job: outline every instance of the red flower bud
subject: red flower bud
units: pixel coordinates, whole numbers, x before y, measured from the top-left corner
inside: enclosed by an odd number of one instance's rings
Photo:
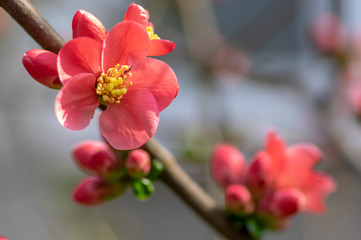
[[[125,188],[121,183],[117,182],[107,182],[102,178],[94,176],[85,178],[81,181],[75,189],[73,193],[73,201],[80,204],[89,206],[96,205],[100,204],[106,201],[114,198],[120,195],[124,192]]]
[[[247,188],[245,186],[236,184],[233,184],[228,186],[225,192],[225,199],[227,208],[232,211],[241,213],[248,214],[252,213],[255,209],[255,205],[251,195]]]
[[[125,161],[125,166],[130,176],[134,178],[140,178],[144,177],[148,175],[151,168],[151,159],[148,153],[143,150],[139,149],[129,152],[129,153]]]
[[[73,34],[73,38],[82,37],[88,37],[96,40],[102,43],[107,35],[106,30],[104,26],[95,16],[88,12],[83,10],[78,10],[74,16],[73,19],[72,24]]]
[[[122,166],[121,162],[115,154],[105,143],[96,141],[85,141],[78,144],[74,147],[73,154],[74,159],[77,165],[84,171],[88,173],[97,175],[106,178],[111,178],[119,176]]]
[[[237,149],[231,145],[227,144],[218,144],[213,151],[211,159],[211,173],[216,182],[221,186],[225,187],[231,184],[240,183],[244,180],[245,170],[246,167],[244,158],[241,152]]]
[[[275,215],[282,218],[286,218],[292,215],[294,215],[304,210],[306,199],[305,195],[302,192],[295,188],[286,188],[276,191],[273,195],[270,204],[270,211]]]
[[[254,158],[249,168],[246,180],[246,183],[249,188],[256,197],[259,197],[265,193],[271,190],[273,186],[273,182],[271,170],[272,168],[271,164],[271,160],[269,156],[266,152],[259,152]]]
[[[39,49],[33,49],[26,52],[23,56],[22,61],[24,66],[28,72],[35,80],[44,85],[50,88],[56,89],[60,89],[61,85],[62,85],[58,77],[57,66],[56,61],[57,63],[57,55],[51,52],[45,50]]]

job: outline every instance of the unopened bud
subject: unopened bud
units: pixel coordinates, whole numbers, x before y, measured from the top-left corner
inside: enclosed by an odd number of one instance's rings
[[[58,77],[57,66],[57,55],[53,53],[46,50],[38,49],[33,49],[26,52],[23,56],[22,61],[24,66],[28,72],[35,80],[44,85],[50,88],[56,89],[60,89],[62,85]]]
[[[107,182],[102,178],[95,176],[84,178],[75,189],[73,193],[73,201],[80,204],[85,205],[91,206],[100,204],[106,201],[114,198],[122,194],[126,187],[119,182]]]
[[[225,199],[227,208],[233,212],[238,213],[249,214],[253,212],[255,208],[255,205],[252,196],[246,187],[242,185],[234,184],[230,184],[227,188],[225,192]]]
[[[265,193],[265,192],[270,191],[273,185],[273,179],[271,171],[271,160],[269,156],[266,152],[259,152],[254,158],[250,165],[247,176],[246,183],[249,188],[256,197],[259,197]]]
[[[143,150],[139,149],[129,152],[129,153],[125,161],[125,165],[128,173],[131,177],[136,178],[142,178],[147,176],[148,175],[151,168],[151,159],[148,153]]]
[[[121,174],[122,164],[114,152],[105,143],[96,141],[85,141],[78,144],[74,147],[73,154],[74,159],[77,165],[84,171],[88,173],[93,174],[100,176],[104,178],[116,178]]]
[[[292,215],[294,215],[300,212],[304,209],[306,201],[305,195],[302,192],[295,188],[285,188],[283,189],[277,190],[273,195],[270,204],[270,209],[273,214],[277,216],[282,218],[286,218]]]
[[[211,159],[211,173],[216,182],[221,186],[225,187],[231,184],[241,183],[243,182],[246,168],[244,157],[240,151],[231,145],[227,144],[219,144],[214,148]]]
[[[78,10],[75,14],[73,18],[72,25],[73,34],[73,38],[82,37],[87,37],[91,38],[100,42],[103,42],[106,36],[106,30],[104,26],[95,16],[88,12],[84,10]]]

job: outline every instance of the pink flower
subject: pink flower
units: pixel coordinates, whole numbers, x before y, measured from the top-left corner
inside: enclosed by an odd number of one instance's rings
[[[341,20],[338,16],[332,13],[323,13],[315,18],[312,23],[311,27],[310,32],[312,39],[318,48],[325,53],[330,54],[336,54],[344,51],[347,44],[348,38],[346,29]]]
[[[0,240],[8,240],[8,239],[2,236],[0,236]]]
[[[234,212],[238,212],[244,214],[251,214],[255,209],[255,204],[253,200],[252,196],[246,187],[242,185],[236,184],[230,184],[226,189],[225,193],[225,197],[226,205],[228,209]]]
[[[152,23],[148,21],[149,19],[149,15],[148,11],[141,6],[136,4],[132,3],[128,8],[124,18],[124,21],[131,21],[136,22],[143,26],[147,31],[151,40],[150,49],[148,56],[155,56],[164,55],[170,53],[175,48],[175,44],[172,41],[160,39],[158,35],[154,33],[154,27]]]
[[[219,144],[214,148],[211,159],[211,173],[216,182],[221,186],[225,187],[231,184],[241,183],[243,182],[246,170],[246,166],[244,158],[242,154],[239,150],[232,146],[228,144]]]
[[[98,106],[106,110],[100,115],[100,129],[103,136],[114,148],[122,150],[137,148],[142,145],[154,135],[159,122],[159,112],[165,109],[177,95],[179,88],[176,76],[170,67],[162,61],[145,57],[149,54],[150,44],[149,35],[141,25],[133,22],[121,22],[113,27],[109,32],[102,43],[89,37],[78,37],[65,44],[58,54],[57,67],[60,80],[63,85],[56,98],[55,105],[56,116],[61,124],[70,130],[81,130],[88,126]]]
[[[76,163],[82,170],[88,173],[97,175],[104,178],[111,178],[119,176],[120,172],[122,168],[122,163],[112,150],[110,149],[108,145],[102,142],[94,141],[85,141],[76,145],[73,150],[73,156]]]
[[[23,56],[22,61],[24,66],[28,72],[35,80],[44,85],[50,88],[59,89],[62,85],[58,77],[57,71],[57,67],[56,63],[57,55],[51,52],[45,50],[39,49],[33,49],[26,52]]]
[[[141,149],[137,149],[137,150],[130,151],[125,161],[125,165],[128,173],[131,177],[136,178],[140,178],[145,177],[149,174],[151,167],[151,159],[148,153]]]
[[[80,204],[90,206],[99,204],[112,199],[120,195],[124,192],[125,188],[121,183],[117,182],[107,182],[103,179],[95,176],[84,178],[75,189],[73,193],[73,201]]]
[[[325,211],[325,207],[323,202],[325,197],[330,193],[334,191],[336,187],[332,178],[325,174],[314,170],[313,167],[320,161],[322,154],[320,150],[315,145],[307,143],[293,145],[287,148],[284,144],[283,140],[274,132],[269,132],[266,139],[266,148],[264,153],[270,157],[271,161],[271,168],[269,173],[273,182],[273,188],[276,190],[286,188],[294,188],[300,191],[305,197],[305,203],[304,210],[310,212],[321,213]]]

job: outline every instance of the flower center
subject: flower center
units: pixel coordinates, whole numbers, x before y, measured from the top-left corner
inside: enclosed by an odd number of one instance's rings
[[[160,38],[156,33],[155,35],[154,30],[152,26],[147,26],[146,30],[147,30],[150,40],[156,39],[160,39]]]
[[[100,77],[97,80],[96,88],[96,92],[100,97],[99,101],[103,104],[112,103],[120,103],[120,99],[127,93],[127,89],[132,85],[132,81],[128,81],[133,75],[129,72],[132,68],[127,65],[121,65],[117,64],[114,68],[109,68],[106,73],[101,73]]]

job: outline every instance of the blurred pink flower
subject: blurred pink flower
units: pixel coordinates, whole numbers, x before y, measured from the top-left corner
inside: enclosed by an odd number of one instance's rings
[[[348,40],[347,31],[340,17],[332,13],[323,13],[316,17],[312,22],[310,28],[310,34],[313,41],[320,50],[325,53],[330,54],[337,54],[341,52],[346,50]]]
[[[214,148],[211,159],[211,173],[216,182],[222,187],[226,187],[231,184],[239,184],[243,182],[245,177],[246,169],[246,165],[245,160],[241,152],[237,149],[231,145],[227,144],[219,144]]]
[[[322,154],[320,150],[315,145],[307,143],[298,144],[287,147],[284,144],[283,140],[274,132],[269,132],[266,139],[266,144],[264,153],[269,155],[271,168],[269,172],[273,190],[274,191],[285,188],[293,188],[297,189],[305,195],[305,211],[320,213],[324,212],[325,208],[323,200],[326,196],[335,190],[336,186],[332,178],[325,174],[314,170],[313,167],[321,160]]]
[[[140,24],[132,22],[121,22],[112,28],[107,35],[103,43],[88,37],[78,37],[65,44],[58,54],[57,67],[60,81],[63,85],[58,94],[55,103],[55,112],[60,123],[67,128],[73,130],[81,130],[88,126],[99,104],[106,110],[100,115],[100,129],[103,136],[114,148],[122,150],[137,148],[142,145],[154,135],[159,122],[159,112],[165,109],[177,95],[179,88],[176,76],[170,67],[162,61],[146,57],[149,51],[150,43],[148,34]]]
[[[73,195],[73,201],[80,204],[89,206],[96,205],[100,204],[108,200],[110,200],[120,195],[124,192],[125,188],[120,182],[108,182],[101,178],[96,176],[92,176],[86,178],[82,180],[74,190]]]
[[[152,23],[148,21],[149,19],[149,15],[148,11],[141,6],[133,3],[128,7],[124,19],[124,21],[131,21],[136,22],[143,26],[145,28],[149,35],[151,41],[150,44],[150,50],[148,54],[148,56],[155,56],[164,55],[169,53],[174,50],[175,46],[175,44],[169,40],[165,40],[161,39],[158,35],[154,33],[154,27]]]
[[[151,159],[149,154],[145,151],[141,149],[137,149],[137,150],[130,151],[125,161],[125,166],[129,175],[134,178],[140,178],[145,177],[149,174],[151,167]]]
[[[95,141],[88,140],[80,143],[75,146],[72,153],[75,161],[79,168],[88,173],[93,174],[105,178],[111,178],[119,176],[121,170],[123,166],[121,161],[116,155],[109,147],[106,143]]]
[[[280,218],[286,218],[296,214],[304,210],[306,200],[304,195],[302,192],[295,188],[284,188],[274,192],[270,200],[267,204],[268,206],[268,210],[274,215]]]

